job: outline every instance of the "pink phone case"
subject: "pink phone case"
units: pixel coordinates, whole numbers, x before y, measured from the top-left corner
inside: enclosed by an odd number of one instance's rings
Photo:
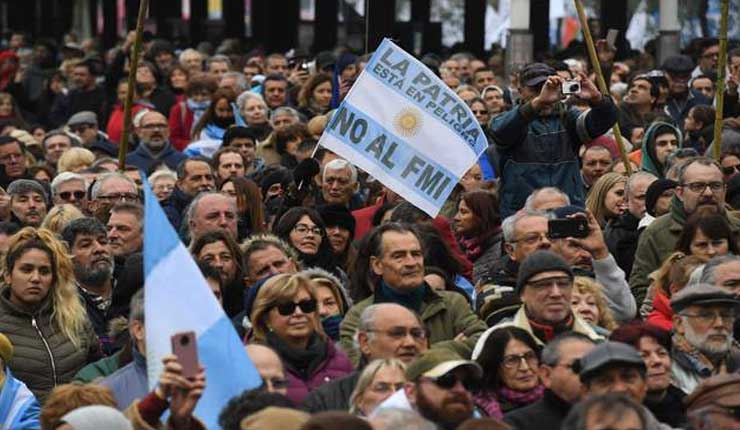
[[[193,331],[174,334],[171,338],[172,352],[177,358],[179,363],[182,367],[182,375],[187,378],[193,378],[198,375],[199,367],[196,336]]]

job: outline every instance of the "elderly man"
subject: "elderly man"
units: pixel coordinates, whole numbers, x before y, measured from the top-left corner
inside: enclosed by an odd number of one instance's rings
[[[344,206],[352,210],[358,209],[362,205],[358,200],[352,198],[359,188],[357,169],[348,161],[341,159],[334,159],[325,165],[323,171],[321,187],[321,191],[322,203],[327,204]]]
[[[274,235],[268,234],[253,235],[243,242],[241,246],[246,268],[245,281],[245,285],[252,285],[273,275],[278,274],[290,274],[297,273],[300,267],[296,253],[289,245]]]
[[[169,141],[170,132],[168,122],[166,117],[157,111],[149,111],[141,115],[138,126],[135,128],[135,132],[140,141],[135,151],[129,153],[126,157],[126,164],[135,166],[147,173],[155,166],[161,164],[165,164],[170,170],[175,170],[182,161],[188,157],[175,149]]]
[[[560,333],[572,330],[585,335],[596,342],[604,339],[596,333],[592,327],[578,316],[574,314],[571,308],[571,296],[573,288],[573,271],[569,264],[560,256],[550,251],[537,251],[529,256],[521,265],[517,279],[516,290],[523,304],[519,310],[512,319],[505,319],[495,326],[487,330],[479,339],[473,354],[477,356],[482,349],[488,336],[495,328],[507,325],[513,325],[523,329],[530,333],[538,344],[544,345]]]
[[[661,67],[665,71],[669,84],[669,92],[665,107],[665,111],[672,119],[674,124],[683,124],[686,117],[691,109],[697,105],[712,105],[712,100],[706,97],[698,91],[690,88],[688,84],[690,79],[694,64],[691,58],[685,55],[675,55],[665,59]]]
[[[504,246],[506,254],[499,259],[491,270],[490,279],[494,284],[512,287],[516,285],[519,267],[526,257],[538,250],[549,250],[552,246],[548,231],[548,219],[544,214],[536,212],[524,212],[509,216],[503,221],[502,226],[505,242]]]
[[[728,215],[724,208],[726,188],[720,167],[714,160],[702,156],[686,161],[679,170],[678,177],[679,186],[671,203],[670,212],[658,218],[647,227],[640,236],[630,279],[630,286],[638,304],[642,303],[649,283],[648,275],[659,268],[663,262],[674,250],[677,240],[683,230],[686,219],[695,213],[706,214],[717,213],[725,216],[734,234],[740,233],[740,219]]]
[[[16,180],[30,177],[27,170],[27,150],[25,145],[19,140],[10,136],[0,136],[0,165],[4,166],[5,177],[0,177],[0,187],[7,188],[10,182]]]
[[[407,364],[411,363],[428,348],[425,330],[419,317],[408,309],[400,305],[392,303],[380,303],[371,305],[364,309],[361,315],[356,337],[361,356],[360,365],[362,366],[376,359],[396,358]],[[314,413],[329,410],[349,410],[349,400],[361,373],[360,369],[342,378],[328,383],[320,387],[309,395],[304,402],[304,406],[307,411]]]
[[[8,187],[7,191],[10,196],[10,206],[12,214],[11,220],[22,227],[30,226],[33,227],[39,227],[47,213],[47,204],[48,200],[45,189],[37,182],[33,180],[23,179],[19,179],[12,182]]]
[[[543,212],[553,210],[562,207],[570,205],[570,198],[558,188],[554,187],[543,187],[532,192],[527,198],[525,202],[525,212]]]
[[[73,142],[73,137],[68,132],[61,130],[53,130],[44,135],[42,142],[42,145],[44,149],[45,159],[48,165],[55,168],[61,155],[76,144],[79,145],[78,141]]]
[[[614,257],[618,264],[627,274],[631,273],[639,237],[643,229],[639,227],[640,222],[646,213],[646,194],[648,187],[658,178],[647,172],[637,172],[630,176],[625,187],[625,197],[629,209],[624,214],[608,223],[604,231],[604,237],[610,252]]]
[[[182,51],[179,56],[178,60],[181,66],[188,70],[192,75],[203,72],[203,55],[199,51],[189,48]]]
[[[137,187],[134,181],[124,174],[117,172],[111,172],[109,173],[101,174],[96,180],[91,189],[90,194],[91,200],[89,203],[89,209],[92,214],[102,222],[107,223],[110,213],[111,208],[117,203],[122,202],[139,202],[139,197]]]
[[[588,192],[596,181],[607,172],[612,163],[612,157],[609,149],[601,145],[595,145],[586,149],[581,156],[581,173],[586,191]]]
[[[740,367],[740,350],[733,345],[733,326],[736,319],[736,309],[740,301],[735,295],[722,288],[707,284],[689,285],[671,297],[671,306],[674,312],[673,321],[674,329],[672,355],[673,360],[672,369],[674,383],[687,394],[691,393],[704,379],[717,374],[737,371]]]
[[[595,347],[594,341],[582,334],[570,331],[561,334],[546,344],[542,351],[539,372],[540,378],[545,388],[544,396],[535,403],[513,411],[505,415],[504,420],[518,429],[560,429],[560,425],[567,415],[572,405],[578,402],[581,395],[582,387],[577,373],[573,372],[573,365]]]
[[[732,255],[725,255],[712,258],[707,262],[702,270],[702,274],[700,280],[701,283],[711,284],[729,291],[736,295],[740,295],[740,256]]]
[[[71,204],[77,207],[84,213],[88,210],[87,183],[83,176],[72,172],[62,172],[53,179],[50,186],[54,205]]]
[[[359,360],[359,354],[352,343],[359,324],[360,316],[365,308],[375,303],[397,303],[421,315],[422,320],[429,333],[429,343],[431,347],[452,349],[462,356],[469,357],[476,340],[485,329],[485,325],[472,311],[465,297],[461,293],[446,291],[434,291],[424,280],[424,260],[419,238],[414,230],[397,223],[387,223],[374,230],[368,240],[370,252],[369,269],[375,285],[373,295],[353,306],[346,314],[340,329],[340,344],[356,364]]]
[[[192,241],[209,231],[216,230],[222,230],[230,234],[234,240],[237,240],[237,213],[236,204],[233,199],[221,193],[215,192],[204,192],[196,196],[192,201],[186,211],[185,217],[188,223],[189,236]]]
[[[733,429],[740,429],[740,416],[736,413],[740,405],[740,374],[734,373],[714,376],[701,383],[685,401],[687,408],[691,429],[698,430]]]
[[[202,192],[215,190],[215,176],[209,159],[201,156],[184,159],[178,166],[177,171],[178,180],[175,188],[170,196],[162,205],[168,219],[175,229],[178,231],[183,220],[183,213],[196,195]]]
[[[288,382],[285,375],[284,367],[280,358],[276,352],[268,346],[259,344],[249,344],[245,346],[246,352],[254,365],[263,381],[266,391],[287,395],[287,390]]]
[[[99,156],[105,156],[116,157],[118,152],[117,147],[100,132],[97,113],[89,111],[82,111],[71,116],[67,122],[67,126],[71,132],[75,134],[80,140],[83,146]]]

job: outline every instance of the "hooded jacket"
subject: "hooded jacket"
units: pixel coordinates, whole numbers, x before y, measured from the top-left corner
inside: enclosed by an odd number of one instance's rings
[[[677,137],[678,143],[678,147],[682,149],[683,143],[682,134],[680,130],[671,124],[663,122],[654,122],[646,131],[644,136],[641,150],[642,154],[641,163],[641,170],[651,173],[659,178],[665,178],[664,164],[658,161],[656,153],[655,142],[656,138],[661,134],[672,133]]]

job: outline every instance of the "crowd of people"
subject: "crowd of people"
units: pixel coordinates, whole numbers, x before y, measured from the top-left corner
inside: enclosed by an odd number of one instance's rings
[[[505,75],[501,50],[482,60],[464,51],[420,58],[469,106],[490,142],[480,161],[465,172],[437,217],[431,217],[352,163],[316,143],[369,59],[342,48],[318,54],[246,52],[235,39],[183,49],[146,33],[133,89],[126,82],[135,33],[103,53],[93,40],[35,41],[16,31],[0,56],[0,427],[17,430],[205,428],[194,410],[209,383],[203,371],[187,379],[176,355],[167,355],[156,390],[148,389],[144,300],[142,187],[146,180],[241,339],[263,385],[222,402],[221,429],[338,429],[695,430],[740,428],[740,249],[740,48],[730,43],[720,145],[713,141],[719,46],[717,39],[700,39],[660,64],[646,52],[620,59],[604,40],[596,42],[610,94],[600,93],[583,49],[550,56]],[[132,131],[124,130],[123,100],[133,91]],[[123,137],[129,144],[122,170],[116,160]],[[615,123],[621,127],[621,142],[611,133]]]

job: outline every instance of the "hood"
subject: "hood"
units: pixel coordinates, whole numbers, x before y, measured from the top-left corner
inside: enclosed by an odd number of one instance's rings
[[[655,148],[655,140],[658,135],[667,132],[672,132],[677,136],[678,142],[678,148],[683,148],[683,143],[682,132],[672,124],[664,122],[653,122],[646,131],[643,138],[641,150],[642,158],[641,170],[646,171],[655,175],[659,178],[664,178],[664,166],[657,160]]]

